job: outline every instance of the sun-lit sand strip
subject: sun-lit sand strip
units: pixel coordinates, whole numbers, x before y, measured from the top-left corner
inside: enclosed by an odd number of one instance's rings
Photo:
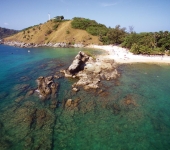
[[[89,45],[88,48],[102,49],[106,51],[107,51],[107,55],[102,56],[102,58],[108,58],[113,59],[118,63],[135,63],[139,62],[152,63],[170,63],[170,56],[164,56],[166,55],[161,56],[149,55],[151,56],[147,55],[135,55],[128,50],[128,49],[117,46],[107,45],[100,46],[98,45]]]

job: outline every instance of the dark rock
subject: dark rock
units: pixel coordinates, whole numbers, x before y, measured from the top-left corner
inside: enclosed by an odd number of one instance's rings
[[[114,104],[113,105],[113,110],[114,114],[118,114],[121,110],[119,106],[120,105]]]
[[[49,96],[53,97],[54,98],[57,91],[58,85],[58,84],[53,81],[53,76],[46,77],[42,77],[42,76],[40,77],[36,80],[38,85],[38,90],[37,90],[39,93],[41,98],[45,100],[45,99],[49,98]]]
[[[99,91],[99,95],[102,97],[108,97],[109,96],[109,92],[105,91],[101,90],[103,91]]]
[[[45,95],[49,95],[51,93],[51,89],[48,87],[47,87],[44,89]]]

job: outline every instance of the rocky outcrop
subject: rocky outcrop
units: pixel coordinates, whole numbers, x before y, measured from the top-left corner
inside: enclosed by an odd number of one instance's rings
[[[83,86],[85,90],[90,89],[95,89],[99,88],[99,84],[101,80],[109,80],[116,79],[119,75],[117,71],[116,66],[113,60],[95,59],[87,55],[83,52],[80,51],[75,58],[72,63],[67,70],[62,70],[62,71],[65,75],[65,77],[79,78],[78,82],[77,82],[72,85],[73,89],[73,90],[78,87],[81,86]]]
[[[58,87],[58,83],[55,83],[52,76],[46,77],[41,76],[35,81],[37,81],[38,87],[37,91],[39,92],[41,98],[46,99],[50,97],[55,98],[56,96],[57,89]]]
[[[2,43],[0,44],[3,44],[16,47],[28,48],[39,47],[54,47],[63,48],[74,47],[79,48],[84,47],[84,45],[80,43],[79,43],[72,45],[69,43],[59,42],[61,43],[47,43],[41,44],[31,43],[27,43],[15,41],[5,41]]]
[[[68,70],[71,74],[75,74],[84,69],[86,61],[87,62],[89,58],[89,56],[84,53],[80,51],[73,61],[71,65],[69,66]]]

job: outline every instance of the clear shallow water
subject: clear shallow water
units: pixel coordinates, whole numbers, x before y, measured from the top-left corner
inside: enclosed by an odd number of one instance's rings
[[[170,84],[170,80],[169,76],[170,72],[170,66],[166,65],[135,64],[131,65],[122,65],[118,67],[122,77],[115,81],[103,81],[101,84],[104,92],[94,91],[85,91],[81,90],[77,93],[71,92],[71,86],[74,82],[74,80],[63,78],[56,80],[60,85],[56,99],[50,99],[46,101],[40,100],[36,92],[31,95],[27,94],[31,90],[35,90],[37,87],[35,80],[40,76],[44,76],[53,75],[61,69],[67,68],[76,54],[81,49],[61,49],[45,48],[29,49],[32,52],[28,53],[28,49],[24,49],[11,47],[0,45],[0,135],[0,149],[67,149],[69,150],[74,149],[88,150],[86,149],[107,150],[117,149],[126,150],[137,149],[135,150],[161,149],[165,150],[170,148]],[[65,108],[63,102],[70,98],[75,100],[79,99],[78,103],[72,108]],[[52,107],[57,102],[57,108]],[[97,50],[93,53],[100,53]]]

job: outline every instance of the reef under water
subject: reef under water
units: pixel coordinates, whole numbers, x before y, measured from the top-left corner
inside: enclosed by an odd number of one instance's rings
[[[170,65],[138,64],[119,65],[117,69],[121,76],[115,80],[104,80],[100,82],[101,89],[86,89],[80,88],[78,92],[72,90],[72,85],[79,79],[66,78],[58,71],[68,68],[77,53],[80,49],[63,49],[43,48],[31,49],[29,54],[27,49],[16,48],[2,45],[0,47],[0,69],[1,67],[0,88],[0,149],[4,150],[13,149],[15,150],[24,149],[30,150],[35,149],[45,150],[58,149],[78,149],[83,150],[92,149],[96,150],[129,149],[145,150],[146,149],[169,149],[170,143],[170,102],[169,81]],[[36,79],[41,76],[47,77],[58,75],[52,80],[58,85],[56,95],[44,99],[40,97],[37,91],[37,86]],[[94,50],[95,55],[101,52]],[[81,49],[82,51],[89,51],[86,49]]]

